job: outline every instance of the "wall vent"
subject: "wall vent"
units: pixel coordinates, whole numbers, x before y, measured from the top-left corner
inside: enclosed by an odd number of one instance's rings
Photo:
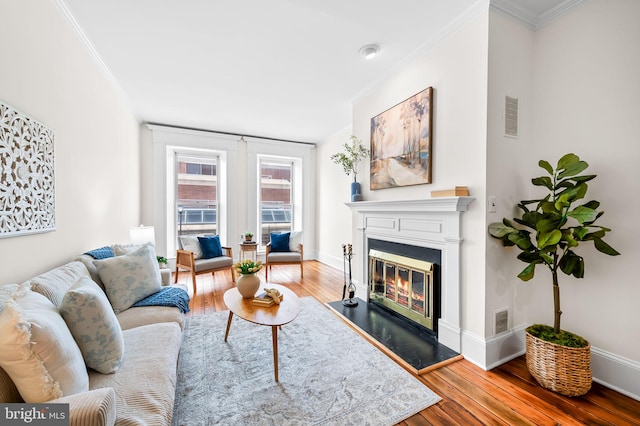
[[[508,309],[503,309],[495,311],[494,316],[494,335],[496,335],[508,331]]]
[[[518,137],[518,98],[507,96],[505,96],[504,121],[504,132],[505,136],[516,138]]]

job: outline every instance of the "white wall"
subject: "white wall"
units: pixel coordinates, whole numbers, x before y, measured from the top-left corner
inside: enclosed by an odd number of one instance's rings
[[[492,63],[503,73],[507,71],[507,61],[521,48],[513,69],[521,72],[531,60],[531,90],[527,90],[529,72],[513,82],[499,81],[502,75],[491,75],[490,100],[512,87],[523,94],[525,113],[524,137],[515,142],[498,137],[489,140],[488,177],[489,191],[498,196],[498,213],[488,217],[489,221],[513,216],[515,201],[539,195],[530,182],[531,178],[545,174],[536,164],[540,158],[555,164],[560,156],[572,151],[590,164],[586,172],[599,175],[590,185],[586,199],[597,199],[606,213],[598,222],[614,230],[604,239],[623,254],[617,257],[608,257],[585,244],[576,250],[585,260],[585,278],[580,280],[561,274],[562,328],[582,335],[590,341],[593,349],[594,379],[638,398],[640,393],[640,315],[637,307],[640,296],[634,265],[640,255],[640,248],[635,242],[634,213],[640,206],[640,169],[636,166],[640,155],[640,83],[640,50],[636,46],[640,36],[637,18],[640,14],[640,2],[632,0],[596,0],[582,3],[533,35],[533,45],[526,30],[518,29],[498,15],[491,16],[491,32],[502,33],[509,41],[490,44]],[[535,279],[525,284],[515,277],[525,264],[516,260],[514,252],[500,247],[498,242],[488,241],[487,308],[511,302],[514,308],[514,324],[553,321],[550,273],[538,267]],[[495,114],[495,103],[490,103],[490,117]],[[490,135],[495,135],[495,121],[490,124]],[[494,55],[493,48],[506,50]]]
[[[410,64],[400,70],[368,94],[354,103],[353,118],[353,133],[365,141],[370,139],[370,119],[375,116],[429,86],[434,87],[433,120],[433,160],[432,184],[370,191],[368,171],[358,177],[362,184],[364,200],[409,200],[430,197],[431,190],[452,188],[457,185],[469,186],[471,196],[476,197],[469,210],[463,214],[462,225],[465,240],[462,244],[462,315],[461,326],[470,333],[482,336],[484,332],[484,288],[485,218],[484,193],[486,168],[485,164],[487,84],[488,10],[478,12],[456,30]],[[337,210],[343,200],[331,200]],[[363,277],[356,277],[360,282]]]
[[[351,128],[347,128],[329,137],[317,146],[317,162],[318,166],[317,191],[317,222],[318,260],[339,269],[343,268],[342,244],[353,244],[352,223],[351,211],[344,203],[350,202],[350,184],[353,178],[345,174],[341,166],[337,165],[330,160],[331,155],[344,151],[343,145],[349,141],[351,134]],[[361,170],[358,176],[358,180],[369,172],[368,164],[365,160],[361,165]]]
[[[119,90],[107,79],[53,1],[24,0],[0,2],[2,52],[0,59],[0,99],[53,129],[55,133],[56,232],[0,239],[0,255],[3,267],[0,271],[0,283],[18,282],[71,260],[83,252],[109,243],[129,241],[129,228],[139,221],[139,175],[138,126]]]

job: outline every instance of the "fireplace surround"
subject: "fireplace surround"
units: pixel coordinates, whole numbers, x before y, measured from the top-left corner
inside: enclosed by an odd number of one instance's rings
[[[441,256],[440,275],[440,311],[437,320],[437,333],[438,341],[457,352],[461,350],[460,290],[461,286],[460,277],[461,247],[463,239],[461,233],[461,216],[473,200],[473,197],[445,197],[417,200],[368,201],[349,203],[345,204],[358,214],[358,224],[356,229],[354,262],[356,275],[359,279],[356,293],[362,300],[370,301],[368,281],[370,240],[386,241],[438,250]]]

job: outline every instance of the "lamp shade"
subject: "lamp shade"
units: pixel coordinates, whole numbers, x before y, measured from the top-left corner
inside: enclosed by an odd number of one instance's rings
[[[137,227],[130,228],[130,239],[131,243],[136,244],[141,244],[150,243],[155,246],[155,232],[153,226],[147,226],[141,225]]]

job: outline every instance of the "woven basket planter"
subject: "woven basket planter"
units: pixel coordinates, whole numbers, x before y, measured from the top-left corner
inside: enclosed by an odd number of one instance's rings
[[[545,341],[532,335],[527,330],[526,335],[526,361],[529,372],[541,386],[567,396],[580,396],[585,394],[590,390],[592,383],[591,359],[590,344],[583,348],[575,348],[563,346]]]

